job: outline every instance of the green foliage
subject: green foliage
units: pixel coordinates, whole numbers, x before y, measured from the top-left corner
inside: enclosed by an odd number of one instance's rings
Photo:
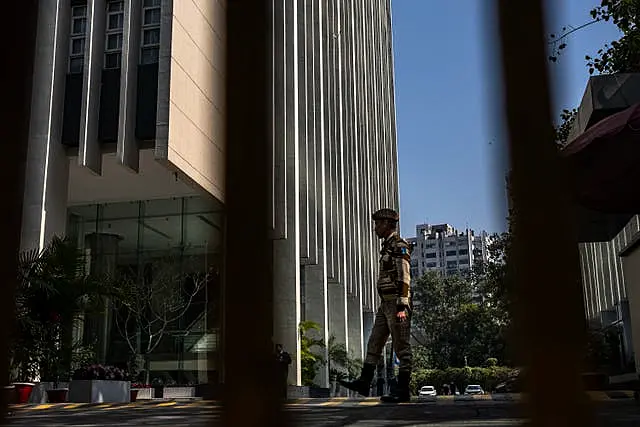
[[[434,386],[439,393],[444,384],[454,384],[459,392],[463,392],[467,385],[474,384],[481,385],[485,391],[490,392],[495,389],[497,385],[518,374],[518,370],[513,368],[495,366],[482,368],[476,367],[437,369],[419,369],[412,372],[411,387],[415,394],[422,386],[429,385]]]
[[[415,366],[426,368],[462,367],[466,365],[481,366],[490,358],[507,361],[505,341],[510,324],[509,277],[507,270],[508,249],[510,242],[509,234],[493,235],[493,243],[489,246],[490,262],[477,264],[470,275],[443,276],[436,272],[429,272],[414,283],[413,290],[414,302],[416,309],[414,313],[415,337],[419,344],[415,346]]]
[[[324,340],[318,337],[321,330],[320,325],[311,321],[304,321],[300,323],[299,328],[301,347],[300,353],[302,376],[302,384],[306,386],[311,386],[316,376],[318,369],[325,361],[322,354],[319,350],[325,348]]]
[[[566,39],[575,32],[589,25],[602,22],[611,22],[617,27],[621,35],[619,39],[607,43],[594,54],[585,56],[586,66],[589,74],[603,74],[632,73],[640,71],[640,30],[639,26],[640,20],[640,0],[601,0],[600,5],[590,10],[591,20],[576,28],[563,28],[560,35],[551,34],[551,41],[552,51],[549,59],[556,63],[561,53],[567,46]],[[565,110],[560,115],[561,122],[556,128],[556,140],[559,145],[567,144],[568,132],[575,119],[576,110]]]
[[[55,237],[42,251],[32,250],[19,254],[19,279],[15,297],[15,320],[10,349],[10,357],[13,377],[18,380],[32,380],[38,373],[43,380],[57,381],[69,373],[72,362],[73,347],[71,337],[73,328],[81,313],[93,310],[99,302],[103,288],[100,282],[84,274],[84,256],[71,241]]]
[[[630,361],[621,360],[621,336],[622,332],[620,327],[612,327],[604,330],[600,329],[589,329],[587,332],[587,345],[584,354],[584,367],[587,372],[602,372],[612,375],[621,373],[630,370]]]
[[[339,343],[333,335],[329,337],[328,344],[325,344],[324,339],[319,337],[321,330],[320,324],[310,321],[300,322],[299,331],[301,338],[301,347],[302,383],[307,386],[311,386],[318,372],[319,367],[327,364],[331,381],[357,377],[362,367],[362,361],[352,356],[347,349],[344,343]],[[328,357],[326,360],[323,354],[325,348]]]
[[[577,108],[571,109],[573,110],[564,109],[561,113],[560,117],[561,121],[559,125],[555,127],[555,138],[556,144],[560,147],[562,147],[568,143],[569,135],[572,127],[575,122],[577,115]]]

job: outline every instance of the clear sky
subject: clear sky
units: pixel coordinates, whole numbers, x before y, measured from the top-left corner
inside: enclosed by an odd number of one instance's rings
[[[500,186],[504,181],[502,168],[497,160],[500,154],[500,118],[497,114],[499,96],[490,86],[494,68],[499,67],[497,40],[493,38],[493,22],[486,20],[485,0],[392,0],[396,103],[399,161],[401,223],[403,237],[415,236],[415,225],[419,223],[448,223],[459,229],[467,227],[494,232],[503,231],[506,203]],[[595,53],[604,43],[618,38],[617,30],[612,23],[597,23],[573,33],[567,40],[567,47],[557,64],[551,64],[557,88],[555,109],[578,106],[589,77],[583,56]],[[590,20],[589,11],[600,0],[563,0],[561,9],[555,10],[549,26],[549,32],[559,33],[563,26],[578,26]]]

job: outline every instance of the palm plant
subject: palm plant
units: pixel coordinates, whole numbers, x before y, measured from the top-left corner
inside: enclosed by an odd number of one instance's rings
[[[84,273],[84,256],[70,240],[54,237],[42,251],[36,249],[23,252],[19,255],[19,278],[15,301],[15,324],[10,356],[12,361],[14,375],[22,380],[32,379],[38,374],[42,380],[52,380],[57,383],[62,376],[68,374],[72,358],[72,333],[75,322],[81,314],[96,306],[101,299],[101,290],[100,281]]]

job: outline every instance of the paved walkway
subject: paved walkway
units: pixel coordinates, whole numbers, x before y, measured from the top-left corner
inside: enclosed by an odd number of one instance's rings
[[[79,411],[96,410],[109,411],[126,409],[145,410],[160,408],[215,408],[221,406],[220,402],[197,400],[165,400],[142,400],[132,403],[112,404],[114,403],[96,404],[70,403],[54,404],[13,405],[12,409],[17,412],[22,411]],[[442,396],[422,398],[414,398],[412,402],[407,404],[428,403],[439,405],[453,405],[465,402],[469,403],[486,401],[499,402],[511,402],[518,401],[523,397],[518,394],[495,394],[491,395],[465,396]],[[287,406],[292,408],[312,406],[327,407],[366,407],[383,405],[378,397],[363,399],[347,398],[313,399],[298,399],[288,402]],[[615,392],[593,392],[589,393],[593,401],[628,400],[633,399],[633,391],[617,391]]]
[[[525,423],[520,414],[516,400],[498,400],[483,398],[460,399],[442,398],[429,401],[417,401],[400,405],[381,404],[378,399],[334,399],[289,403],[286,410],[292,415],[293,424],[307,427],[375,427],[398,426],[428,427],[483,426],[520,426]],[[169,426],[173,427],[218,425],[222,409],[220,405],[212,402],[186,402],[169,401],[165,402],[138,402],[120,405],[54,405],[44,408],[40,405],[19,408],[9,420],[9,426],[42,427],[150,426]],[[596,404],[600,416],[597,426],[636,427],[640,424],[640,406],[632,399],[610,399]],[[251,410],[251,402],[247,401],[247,410]]]

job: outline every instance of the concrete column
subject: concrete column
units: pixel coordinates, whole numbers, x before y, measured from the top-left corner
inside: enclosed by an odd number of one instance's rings
[[[363,348],[363,352],[366,352],[366,346],[369,335],[370,336],[373,326],[375,318],[375,312],[369,311],[363,311],[362,315],[363,321],[363,337],[364,343]]]
[[[39,7],[35,60],[34,64],[29,141],[27,158],[21,239],[21,249],[43,248],[53,235],[65,235],[66,219],[68,176],[68,159],[61,141],[69,39],[69,26],[70,4],[69,0],[41,1]]]
[[[142,10],[140,1],[134,0],[125,0],[124,17],[125,24],[123,32],[122,60],[120,90],[120,103],[117,148],[117,156],[120,163],[135,172],[139,171],[139,145],[135,135],[138,68],[140,48]]]
[[[363,350],[363,326],[362,311],[359,297],[348,297],[347,302],[347,312],[348,346],[348,350],[351,354],[352,357],[359,358],[364,361]]]
[[[348,345],[347,320],[344,292],[344,285],[340,283],[330,282],[328,285],[329,334],[335,336],[337,343],[344,343]]]
[[[102,168],[102,155],[98,132],[99,128],[100,95],[102,87],[102,76],[104,53],[106,17],[106,0],[90,0],[87,4],[87,35],[85,49],[85,59],[80,126],[80,138],[78,156],[78,164],[87,168],[96,174],[101,174]]]
[[[117,269],[118,252],[119,242],[123,239],[120,235],[104,233],[91,233],[86,236],[85,241],[90,254],[90,273],[99,275],[113,273]],[[106,300],[103,315],[96,321],[98,342],[98,360],[105,363],[108,352],[108,346],[110,341],[112,321],[110,300]]]
[[[318,265],[309,265],[305,266],[306,309],[305,318],[310,321],[318,323],[321,328],[324,341],[327,344],[329,337],[327,302],[327,282],[323,264]],[[328,364],[320,367],[315,380],[316,384],[322,387],[329,387]],[[325,361],[328,356],[326,347],[323,351]]]

